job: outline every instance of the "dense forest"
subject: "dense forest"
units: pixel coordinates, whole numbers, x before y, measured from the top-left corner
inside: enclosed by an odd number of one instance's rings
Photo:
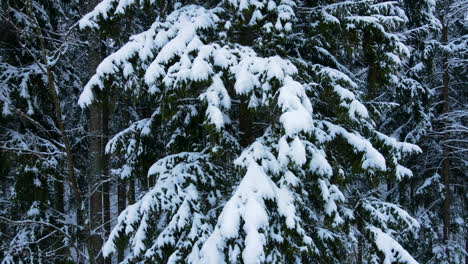
[[[220,264],[224,263],[345,264],[468,264],[468,0],[31,0],[0,0],[0,264],[106,264],[155,263]]]

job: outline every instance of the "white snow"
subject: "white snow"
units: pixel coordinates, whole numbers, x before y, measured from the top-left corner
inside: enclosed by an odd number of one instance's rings
[[[333,138],[337,136],[341,136],[358,152],[363,152],[364,154],[362,162],[362,169],[377,169],[385,172],[387,168],[385,159],[381,153],[373,147],[371,143],[366,139],[359,135],[355,133],[351,133],[342,127],[333,124],[327,121],[323,121],[323,124],[325,124],[329,130],[329,133]]]
[[[326,155],[324,151],[312,147],[311,152],[311,158],[309,164],[310,170],[319,175],[328,178],[332,176],[333,172],[332,168],[328,162],[326,158]]]
[[[287,135],[291,136],[300,132],[305,132],[310,131],[313,125],[312,118],[312,108],[309,99],[305,93],[305,88],[300,83],[295,81],[290,77],[285,77],[284,84],[280,89],[278,99],[278,105],[282,108],[283,112],[280,118],[281,123],[282,123]]]
[[[403,249],[401,245],[389,235],[384,232],[380,229],[376,227],[371,226],[367,228],[374,234],[374,241],[378,249],[383,253],[385,257],[382,264],[391,264],[397,262],[409,264],[420,264],[404,249]]]

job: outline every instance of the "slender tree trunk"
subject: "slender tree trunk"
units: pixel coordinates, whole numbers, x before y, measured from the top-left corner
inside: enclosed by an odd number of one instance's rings
[[[126,209],[127,203],[127,183],[129,179],[123,179],[119,177],[117,179],[117,207],[118,215],[120,215],[122,211]],[[128,125],[130,120],[129,113],[128,111],[122,111],[121,115],[123,120],[124,127]],[[118,263],[119,263],[124,260],[124,252],[122,248],[118,247],[117,259]],[[130,27],[128,24],[127,24],[128,32]]]
[[[130,205],[135,203],[135,180],[131,178],[129,178],[128,181],[128,187],[127,196],[128,204]]]
[[[448,140],[448,135],[444,133],[443,138],[443,155],[442,168],[441,172],[444,184],[445,194],[445,199],[443,205],[443,221],[444,225],[443,230],[443,237],[444,241],[448,241],[450,236],[450,212],[451,200],[450,177],[450,171],[449,150],[444,141]],[[442,115],[448,114],[449,110],[449,83],[450,79],[449,74],[449,66],[448,57],[445,55],[443,63],[444,70],[443,77],[443,85],[442,90],[443,104]],[[448,30],[447,25],[442,19],[442,43],[447,45],[448,39]]]
[[[123,180],[119,178],[117,184],[117,200],[118,216],[126,207],[126,187],[125,180]],[[119,248],[117,259],[119,264],[124,258],[124,251]]]
[[[56,179],[54,186],[55,192],[55,197],[54,195],[55,203],[55,209],[60,212],[65,214],[64,198],[66,194],[65,193],[63,177],[59,175]],[[66,258],[70,255],[70,252],[66,248],[62,248],[59,252],[59,254]]]
[[[102,107],[102,145],[101,143],[102,149],[101,149],[103,160],[103,193],[103,216],[104,234],[106,240],[109,236],[111,231],[110,212],[110,156],[105,153],[105,147],[107,143],[109,136],[109,120],[110,116],[108,99],[107,96],[104,100]],[[111,264],[112,258],[108,258],[104,260],[104,264]]]
[[[100,185],[104,172],[104,162],[102,140],[103,135],[102,130],[102,108],[101,103],[95,102],[89,106],[89,131],[90,135],[89,158],[90,169],[87,183],[90,183],[90,199],[89,203],[90,219],[89,219],[91,228],[93,231],[92,241],[97,264],[103,263],[103,258],[99,253],[102,246],[102,232],[101,228],[103,221],[103,204],[102,187]],[[100,43],[97,35],[92,33],[87,36],[89,45],[88,54],[88,70],[89,76],[93,75],[101,60],[100,47]],[[98,0],[90,0],[87,7],[88,11],[92,10],[98,3]]]
[[[118,197],[117,202],[118,214],[120,214],[126,207],[126,187],[125,180],[119,179],[118,182],[117,189],[117,193]]]
[[[90,141],[90,167],[91,169],[89,178],[91,195],[90,196],[90,223],[94,234],[92,239],[95,251],[95,255],[97,256],[97,263],[102,263],[103,261],[102,257],[97,255],[102,246],[102,240],[100,235],[101,231],[100,228],[102,224],[102,186],[98,187],[101,181],[104,169],[102,150],[102,137],[101,130],[102,118],[99,104],[93,103],[90,108],[89,130],[91,134]]]

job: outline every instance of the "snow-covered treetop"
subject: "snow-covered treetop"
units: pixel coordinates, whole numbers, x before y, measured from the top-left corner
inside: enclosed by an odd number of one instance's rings
[[[177,10],[168,17],[166,22],[155,22],[148,31],[139,34],[131,37],[130,41],[117,51],[105,59],[98,67],[95,74],[87,84],[80,98],[79,103],[82,107],[90,104],[94,98],[92,90],[94,87],[103,89],[105,80],[119,72],[122,72],[125,79],[131,77],[135,72],[134,66],[130,61],[135,58],[143,64],[138,66],[147,71],[145,74],[145,82],[151,86],[156,78],[161,77],[161,73],[158,65],[167,63],[176,56],[181,56],[183,52],[188,53],[198,48],[201,41],[196,31],[214,26],[214,23],[219,20],[213,11],[209,11],[201,7],[193,6],[188,6]],[[157,87],[151,87],[149,91],[155,93]],[[203,78],[203,76],[192,76],[195,78]],[[206,70],[201,74],[206,74]],[[154,56],[155,53],[159,55]]]

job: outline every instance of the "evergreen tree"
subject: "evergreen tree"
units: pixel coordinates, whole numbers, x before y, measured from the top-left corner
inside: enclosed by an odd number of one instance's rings
[[[269,0],[27,0],[23,1],[1,0],[0,9],[0,263],[75,263],[80,264],[147,263],[356,263],[467,263],[466,219],[466,112],[466,24],[467,1],[405,0],[401,1]]]
[[[399,142],[377,131],[368,110],[361,102],[360,91],[394,83],[400,57],[408,55],[407,49],[392,30],[406,19],[395,3],[349,2],[308,6],[300,2],[284,1],[221,1],[200,6],[176,3],[168,16],[158,16],[149,30],[131,37],[129,41],[101,63],[80,97],[80,105],[90,105],[99,93],[133,94],[136,101],[152,101],[152,112],[115,136],[108,144],[108,151],[119,152],[130,158],[120,171],[123,178],[133,174],[136,169],[146,171],[153,186],[122,213],[104,249],[105,255],[127,248],[126,262],[154,261],[168,263],[325,263],[354,262],[417,263],[393,237],[402,226],[408,231],[398,235],[398,239],[406,239],[420,224],[396,205],[383,201],[378,185],[388,177],[400,179],[413,174],[398,162],[409,154],[421,151],[417,146]],[[105,1],[80,21],[81,27],[99,30],[117,19],[129,9],[143,7],[136,1]],[[355,72],[364,66],[368,69],[367,80],[362,80]],[[351,259],[350,252],[358,252],[359,259]],[[147,163],[149,156],[157,161],[151,166]]]
[[[417,250],[425,263],[462,263],[467,256],[466,249],[466,225],[464,221],[466,217],[466,165],[466,145],[466,102],[466,93],[464,87],[466,83],[466,19],[462,14],[468,9],[467,1],[447,1],[428,4],[423,18],[416,17],[415,20],[420,19],[427,25],[433,25],[436,30],[430,38],[421,38],[421,56],[416,68],[421,81],[425,86],[431,89],[430,126],[425,136],[419,139],[419,144],[424,148],[424,153],[415,162],[415,171],[418,171],[413,199],[424,203],[414,203],[415,211],[423,227],[420,236],[423,242]]]
[[[77,16],[75,3],[59,1],[29,1],[2,1],[2,26],[8,34],[2,40],[0,52],[0,105],[2,109],[1,120],[0,147],[3,157],[8,163],[2,178],[2,197],[6,201],[1,203],[1,263],[65,263],[72,254],[78,259],[83,258],[84,254],[77,241],[77,233],[81,232],[79,225],[84,224],[74,211],[82,211],[81,194],[78,185],[77,169],[74,165],[72,150],[79,152],[81,148],[73,147],[83,134],[79,124],[81,117],[75,106],[80,85],[80,72],[73,68],[77,53],[70,52],[81,44],[72,37],[72,25]]]

